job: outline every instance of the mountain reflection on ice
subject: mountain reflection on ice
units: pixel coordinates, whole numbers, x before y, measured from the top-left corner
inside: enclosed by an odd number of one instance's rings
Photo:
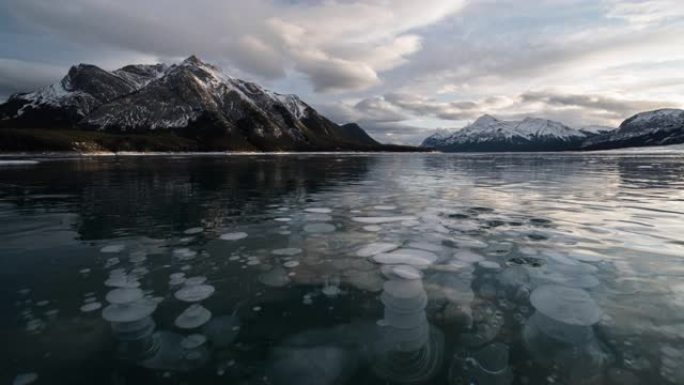
[[[103,384],[437,384],[684,384],[684,259],[684,159],[675,155],[638,157],[602,154],[478,155],[405,154],[397,155],[298,155],[268,156],[81,158],[20,162],[0,169],[0,264],[1,326],[3,340],[1,381],[6,383]]]

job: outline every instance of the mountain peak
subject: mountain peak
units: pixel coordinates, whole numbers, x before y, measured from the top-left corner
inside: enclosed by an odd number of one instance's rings
[[[194,54],[183,60],[184,65],[185,64],[202,65],[206,64],[195,55]]]
[[[36,91],[14,95],[8,103],[0,105],[0,127],[43,127],[76,128],[88,130],[145,133],[155,130],[164,130],[192,141],[196,141],[198,148],[216,150],[238,149],[243,150],[347,150],[377,149],[382,146],[357,125],[340,126],[321,115],[294,95],[285,95],[267,90],[255,83],[247,82],[224,74],[221,69],[192,55],[180,63],[169,66],[158,64],[129,65],[110,72],[95,66],[82,64],[72,67],[62,81]]]
[[[485,114],[478,118],[473,124],[475,125],[490,124],[495,122],[499,122],[499,120],[491,115],[487,114]]]

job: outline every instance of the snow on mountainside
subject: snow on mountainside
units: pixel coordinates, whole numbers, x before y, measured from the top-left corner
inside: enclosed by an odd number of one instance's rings
[[[32,110],[38,110],[42,107],[70,108],[75,113],[80,116],[84,116],[98,106],[115,98],[138,90],[155,78],[160,77],[163,67],[156,66],[128,66],[110,73],[92,65],[81,64],[71,68],[68,73],[61,81],[34,92],[16,94],[11,97],[9,101],[25,102],[21,109],[17,110],[15,117],[23,114]]]
[[[535,118],[526,118],[521,121],[505,121],[497,119],[489,115],[484,115],[468,126],[447,136],[441,134],[429,136],[421,146],[434,148],[445,151],[533,151],[560,150],[569,148],[586,138],[588,134],[553,121]]]
[[[624,121],[617,130],[590,138],[583,144],[582,149],[608,149],[628,147],[651,146],[666,145],[684,143],[684,110],[676,109],[661,109],[659,110],[644,112],[637,114]]]
[[[82,64],[71,68],[68,74],[59,82],[36,92],[16,94],[0,107],[0,126],[15,128],[74,128],[122,132],[144,132],[152,130],[165,130],[200,141],[205,146],[218,149],[302,150],[309,149],[373,149],[381,146],[357,126],[340,126],[322,116],[295,95],[284,95],[269,91],[254,83],[244,81],[224,74],[219,68],[192,56],[175,65],[131,65],[109,72],[95,66]]]
[[[614,127],[605,126],[597,125],[588,125],[590,126],[585,126],[579,129],[579,131],[589,135],[594,135],[603,134],[616,130],[616,128]]]

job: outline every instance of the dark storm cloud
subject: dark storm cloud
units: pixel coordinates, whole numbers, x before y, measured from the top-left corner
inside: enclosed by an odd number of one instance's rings
[[[53,82],[60,77],[63,72],[63,68],[9,59],[0,59],[0,100],[4,99],[14,93],[37,89]]]

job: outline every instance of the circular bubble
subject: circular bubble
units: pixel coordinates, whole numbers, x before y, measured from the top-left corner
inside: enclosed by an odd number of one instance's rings
[[[200,334],[192,334],[185,337],[181,342],[181,347],[189,350],[198,348],[206,343],[207,339],[204,335]]]
[[[378,254],[372,257],[372,260],[377,263],[384,264],[402,264],[422,267],[426,267],[437,261],[437,256],[429,251],[413,249],[400,249],[387,253]]]
[[[198,234],[203,232],[205,230],[201,227],[192,227],[194,228],[190,228],[184,231],[184,234],[189,235],[193,235]]]
[[[363,247],[356,252],[356,255],[360,257],[370,257],[378,254],[383,253],[389,252],[395,250],[401,246],[399,244],[382,242],[376,242],[367,245]]]
[[[143,299],[138,301],[126,304],[112,304],[108,306],[102,311],[102,318],[109,322],[132,322],[140,320],[151,315],[155,311],[157,306],[156,302]]]
[[[235,241],[247,238],[248,234],[244,232],[235,232],[233,233],[226,233],[221,235],[219,239],[226,241]]]
[[[552,319],[562,323],[581,326],[588,326],[599,322],[602,316],[602,312],[591,296],[585,291],[580,289],[558,286],[545,285],[537,288],[533,291],[530,297],[530,301],[537,311]]]
[[[210,320],[212,315],[210,311],[202,306],[198,304],[191,305],[178,316],[175,320],[175,325],[182,329],[193,329],[202,326]]]
[[[332,212],[332,210],[328,208],[309,208],[305,209],[306,212],[320,214],[328,214]]]
[[[194,277],[190,277],[185,279],[185,285],[190,286],[195,286],[203,284],[208,280],[205,276],[196,276]]]
[[[175,298],[181,301],[188,302],[198,302],[208,298],[215,292],[215,288],[210,285],[201,284],[197,285],[187,285],[183,287],[174,294]]]
[[[276,249],[271,251],[272,254],[280,256],[292,256],[296,255],[301,254],[303,250],[299,248],[284,248],[280,249]]]
[[[118,253],[124,250],[127,247],[123,244],[111,244],[113,245],[108,245],[101,248],[99,252],[106,253]]]
[[[102,304],[98,302],[89,302],[81,306],[80,309],[83,312],[91,312],[100,309],[102,306]]]
[[[125,304],[130,303],[141,300],[143,297],[143,291],[138,288],[117,288],[107,293],[106,298],[107,301],[112,304]]]

